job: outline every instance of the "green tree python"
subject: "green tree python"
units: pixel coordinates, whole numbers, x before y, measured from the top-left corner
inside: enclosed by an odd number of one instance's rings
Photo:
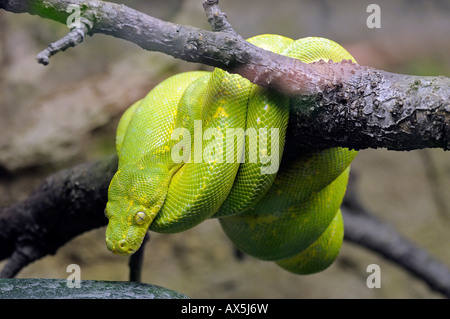
[[[340,208],[347,185],[350,165],[357,151],[340,148],[295,153],[284,147],[289,116],[293,103],[305,103],[256,85],[241,77],[216,68],[213,72],[195,71],[175,75],[158,84],[146,96],[129,107],[120,119],[117,131],[116,142],[119,161],[118,169],[110,184],[105,214],[109,221],[106,231],[107,248],[115,254],[130,255],[139,248],[147,231],[171,233],[184,231],[210,218],[218,218],[225,233],[238,249],[261,260],[273,261],[282,268],[297,274],[308,274],[325,270],[337,257],[343,241],[343,221]],[[260,35],[247,40],[255,45],[279,54],[299,59],[307,63],[321,60],[338,62],[344,59],[354,61],[353,57],[338,44],[325,38],[311,37],[295,40],[276,35]]]

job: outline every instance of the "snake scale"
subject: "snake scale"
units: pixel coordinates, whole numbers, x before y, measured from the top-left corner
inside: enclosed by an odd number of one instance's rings
[[[130,255],[139,248],[148,230],[163,233],[182,232],[210,218],[217,218],[224,232],[238,249],[259,259],[273,261],[282,268],[297,274],[310,274],[324,270],[336,259],[343,241],[343,221],[340,209],[348,180],[350,164],[358,152],[344,148],[334,148],[290,154],[284,142],[292,103],[301,103],[272,90],[260,87],[239,76],[216,68],[213,72],[199,71],[187,72],[172,76],[154,87],[146,96],[129,107],[120,119],[116,137],[119,167],[110,184],[105,214],[109,221],[106,231],[106,242],[109,250],[116,254]],[[266,34],[249,38],[249,42],[264,49],[309,63],[320,60],[337,62],[350,59],[355,62],[352,56],[338,44],[325,38],[311,37],[293,40],[282,36]]]

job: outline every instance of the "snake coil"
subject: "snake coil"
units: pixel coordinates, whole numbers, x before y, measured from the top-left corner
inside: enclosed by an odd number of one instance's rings
[[[350,164],[356,155],[356,151],[340,148],[303,152],[284,147],[290,110],[295,102],[297,107],[308,107],[307,102],[288,98],[272,90],[262,88],[237,75],[231,74],[216,68],[213,72],[187,72],[173,76],[156,86],[146,97],[132,105],[124,114],[119,123],[116,139],[119,167],[110,185],[105,213],[109,221],[106,233],[107,248],[116,254],[129,255],[139,248],[147,231],[170,233],[184,231],[209,218],[218,218],[223,230],[237,248],[250,255],[263,260],[275,261],[280,267],[297,274],[309,274],[324,270],[336,259],[343,241],[343,223],[340,207],[347,184]],[[337,61],[354,58],[338,44],[328,39],[312,37],[295,40],[276,35],[261,35],[247,40],[265,49],[310,63],[321,59]]]

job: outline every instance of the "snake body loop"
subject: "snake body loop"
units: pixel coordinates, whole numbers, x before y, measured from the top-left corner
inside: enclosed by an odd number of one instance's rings
[[[307,103],[290,99],[272,90],[262,88],[237,75],[230,74],[217,68],[213,72],[187,72],[173,76],[159,84],[145,97],[131,106],[124,114],[119,123],[116,139],[119,167],[109,187],[106,215],[109,219],[106,235],[107,246],[113,253],[129,255],[139,248],[147,231],[170,233],[184,231],[210,218],[218,218],[225,233],[240,250],[259,259],[274,261],[282,268],[298,274],[307,274],[324,270],[336,259],[343,240],[343,224],[340,208],[347,184],[350,164],[357,152],[338,147],[314,152],[293,153],[290,149],[284,150],[289,114],[293,103]],[[310,63],[321,59],[328,61],[355,60],[348,52],[335,42],[322,38],[307,38],[295,40],[276,35],[261,35],[247,40],[265,49]]]

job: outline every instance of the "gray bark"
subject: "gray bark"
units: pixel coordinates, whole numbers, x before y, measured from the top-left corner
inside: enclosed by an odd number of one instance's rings
[[[239,74],[256,84],[279,91],[293,98],[288,138],[290,147],[310,148],[347,147],[358,149],[384,147],[395,150],[408,150],[433,147],[449,149],[450,81],[449,77],[424,77],[395,74],[347,62],[333,63],[320,62],[307,64],[260,49],[247,42],[234,32],[217,6],[217,1],[205,1],[205,11],[214,31],[207,31],[192,27],[161,21],[125,6],[96,0],[0,0],[0,8],[17,13],[25,12],[65,23],[69,14],[66,10],[70,3],[81,5],[84,21],[81,33],[74,30],[65,38],[52,44],[37,57],[40,62],[46,64],[51,55],[80,43],[86,34],[103,33],[130,41],[149,51],[159,51],[183,60],[222,68],[230,72]],[[0,260],[10,258],[0,277],[13,277],[25,265],[48,254],[54,254],[59,247],[82,232],[105,225],[107,221],[102,214],[107,198],[107,187],[117,167],[117,157],[112,157],[101,161],[90,163],[60,172],[46,179],[26,200],[0,210]],[[384,225],[369,218],[354,217],[346,213],[346,238],[377,251],[385,251],[385,256],[402,259],[402,253],[397,254],[374,238],[367,240],[368,236],[379,236],[380,232],[365,231],[363,236],[359,235],[362,229],[370,230],[373,225],[392,234]],[[432,272],[437,263],[427,262],[416,267],[416,261],[431,259],[410,245],[402,243],[403,238],[396,236],[397,247],[406,247],[407,254],[414,262],[414,268],[405,267],[415,274]],[[428,275],[423,275],[422,279],[430,281],[430,286],[448,295],[450,289],[436,285],[435,278],[429,279]],[[439,274],[448,275],[448,270],[439,270]]]
[[[81,6],[84,24],[75,40],[73,31],[68,35],[72,40],[61,41],[61,51],[82,41],[79,35],[87,31],[89,35],[100,33],[111,35],[134,43],[147,50],[161,52],[183,60],[221,68],[240,75],[259,85],[274,89],[305,102],[293,106],[291,133],[296,139],[297,146],[319,148],[340,146],[358,149],[383,147],[394,150],[408,150],[435,147],[449,149],[450,125],[450,77],[426,77],[395,74],[347,62],[334,63],[318,62],[309,64],[269,52],[250,44],[234,32],[217,5],[217,1],[205,1],[205,11],[214,31],[208,31],[188,26],[162,21],[122,5],[96,0],[0,0],[0,8],[17,13],[26,12],[65,23],[69,14],[66,10],[71,3]],[[56,53],[55,42],[46,50],[48,56]],[[40,54],[38,59],[45,63],[46,59]]]

